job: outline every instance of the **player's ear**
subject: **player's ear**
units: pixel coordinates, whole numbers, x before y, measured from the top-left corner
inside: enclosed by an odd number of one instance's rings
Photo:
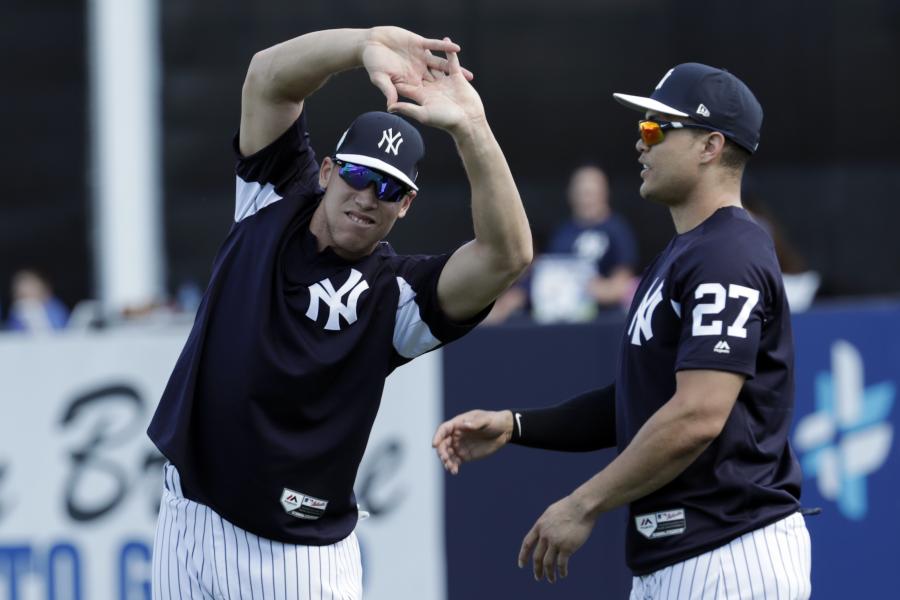
[[[335,165],[334,161],[329,156],[325,156],[320,166],[319,177],[319,185],[322,189],[326,188],[331,176],[332,171]]]
[[[701,151],[700,158],[702,164],[707,164],[715,160],[721,155],[725,145],[725,138],[720,132],[714,131],[702,137],[704,141]]]
[[[416,196],[417,192],[412,190],[406,194],[400,202],[400,208],[398,214],[398,218],[404,218],[411,206],[413,200]]]

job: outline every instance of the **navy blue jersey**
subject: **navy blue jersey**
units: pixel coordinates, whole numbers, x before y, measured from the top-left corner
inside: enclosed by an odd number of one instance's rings
[[[621,452],[642,426],[676,392],[675,372],[691,369],[709,369],[739,373],[748,377],[722,432],[686,470],[666,486],[630,504],[626,551],[627,563],[636,574],[645,574],[718,547],[741,535],[789,515],[798,509],[801,478],[800,467],[789,445],[788,436],[793,410],[793,346],[789,311],[771,237],[741,208],[727,207],[718,210],[698,227],[674,238],[646,270],[629,312],[616,383],[617,441]]]
[[[608,219],[599,224],[584,226],[572,221],[561,226],[554,235],[548,248],[548,253],[563,254],[573,254],[596,262],[598,274],[608,278],[618,267],[634,268],[637,262],[637,247],[633,233],[627,223],[616,215],[611,215]]]
[[[451,322],[442,312],[437,297],[437,280],[449,256],[398,256],[387,243],[380,243],[371,255],[350,263],[327,248],[320,253],[308,223],[324,192],[318,185],[318,167],[302,117],[276,141],[252,156],[237,160],[235,222],[215,259],[212,275],[189,337],[170,378],[148,432],[162,453],[178,468],[185,497],[209,506],[238,526],[263,537],[289,543],[328,545],[348,536],[357,523],[357,507],[352,487],[381,399],[385,378],[394,368],[468,332],[479,319],[463,324]]]

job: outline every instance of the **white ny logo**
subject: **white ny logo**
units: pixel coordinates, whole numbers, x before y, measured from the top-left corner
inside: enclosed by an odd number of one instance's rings
[[[392,128],[383,131],[383,135],[377,147],[381,148],[382,144],[387,143],[385,150],[386,154],[392,152],[396,156],[398,153],[399,147],[403,140],[401,136],[401,132],[398,131],[396,135],[393,132]]]
[[[360,295],[369,288],[368,282],[362,280],[362,274],[355,269],[351,269],[350,275],[345,283],[336,292],[328,277],[320,282],[309,286],[310,298],[310,304],[305,316],[316,322],[318,316],[320,300],[329,307],[329,316],[325,326],[326,330],[340,330],[339,317],[343,316],[350,326],[357,320],[357,305]],[[341,298],[350,291],[346,306],[342,303]]]
[[[659,90],[664,84],[667,79],[671,76],[674,70],[674,68],[672,68],[664,75],[657,85],[656,84],[655,90]]]
[[[653,337],[651,323],[653,314],[657,306],[662,301],[662,287],[665,280],[654,280],[634,314],[633,318],[626,334],[631,335],[631,344],[641,346],[641,335],[648,341]]]

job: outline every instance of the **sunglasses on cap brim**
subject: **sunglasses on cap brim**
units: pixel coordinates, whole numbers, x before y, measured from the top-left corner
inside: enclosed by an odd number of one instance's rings
[[[673,129],[702,129],[712,131],[719,131],[711,127],[699,124],[670,121],[665,121],[656,119],[650,120],[639,120],[639,133],[642,140],[647,146],[652,146],[661,143],[665,138],[665,131]]]
[[[387,202],[398,202],[411,191],[409,187],[395,178],[365,166],[334,159],[338,169],[339,176],[349,185],[357,190],[364,190],[373,184],[376,198]]]

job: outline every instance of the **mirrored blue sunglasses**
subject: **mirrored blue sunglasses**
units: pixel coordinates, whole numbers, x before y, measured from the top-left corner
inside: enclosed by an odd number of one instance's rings
[[[380,200],[388,202],[399,202],[410,190],[407,186],[395,178],[368,167],[335,159],[340,177],[354,189],[363,190],[373,184],[376,197]]]

